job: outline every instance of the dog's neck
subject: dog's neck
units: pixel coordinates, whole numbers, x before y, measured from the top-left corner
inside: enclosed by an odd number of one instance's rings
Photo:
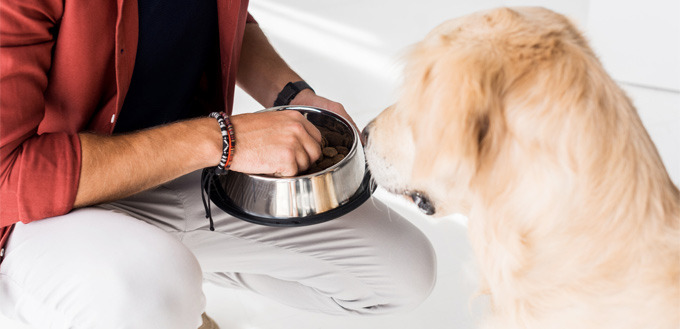
[[[529,300],[537,294],[549,293],[555,289],[606,289],[624,284],[635,275],[628,272],[642,268],[654,268],[664,261],[659,253],[645,252],[651,249],[680,247],[678,222],[680,193],[670,180],[650,140],[648,145],[627,144],[616,150],[617,154],[589,154],[598,160],[580,160],[581,166],[566,165],[551,155],[536,154],[532,156],[512,150],[498,164],[472,182],[472,198],[469,225],[470,239],[477,255],[486,284],[482,289],[490,291],[496,299]],[[666,272],[659,280],[672,280]],[[606,283],[592,278],[609,278]]]

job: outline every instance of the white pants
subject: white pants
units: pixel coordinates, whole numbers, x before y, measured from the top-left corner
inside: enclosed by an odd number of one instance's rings
[[[214,206],[212,210],[216,231],[209,231],[200,195],[200,172],[195,172],[157,188],[117,202],[73,211],[66,215],[16,226],[7,246],[4,260],[0,268],[0,313],[38,328],[72,328],[76,329],[135,328],[194,329],[201,325],[200,315],[206,307],[202,287],[203,279],[219,285],[247,289],[295,307],[332,314],[378,314],[405,310],[415,307],[429,295],[435,280],[435,256],[431,244],[422,233],[407,221],[375,199],[369,201],[348,215],[325,223],[302,227],[283,228],[260,226],[233,218]]]

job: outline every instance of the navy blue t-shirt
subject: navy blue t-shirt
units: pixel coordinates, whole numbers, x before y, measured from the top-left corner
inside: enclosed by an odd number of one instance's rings
[[[136,58],[130,86],[113,133],[128,132],[159,125],[191,117],[192,96],[197,88],[204,68],[211,53],[217,50],[217,13],[216,0],[138,0],[139,20],[139,34]]]

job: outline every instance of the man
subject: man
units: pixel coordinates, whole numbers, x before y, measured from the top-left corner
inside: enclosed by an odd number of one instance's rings
[[[271,107],[279,94],[288,94],[289,83],[303,81],[276,53],[247,10],[247,0],[118,0],[99,3],[51,0],[2,0],[0,7],[0,111],[1,213],[0,313],[39,328],[198,328],[206,304],[201,290],[203,279],[219,285],[245,288],[293,306],[333,314],[378,314],[412,308],[428,295],[434,283],[435,254],[425,236],[395,213],[388,221],[387,209],[379,201],[368,202],[347,216],[322,224],[297,228],[277,228],[252,225],[214,209],[215,232],[209,231],[200,197],[200,169],[217,165],[223,153],[219,123],[206,115],[215,111],[231,112],[235,82],[265,107]],[[231,170],[289,176],[305,169],[320,156],[320,132],[299,114],[286,111],[231,116],[236,142]],[[316,95],[309,87],[291,94],[286,103],[321,107],[349,117],[340,104]]]

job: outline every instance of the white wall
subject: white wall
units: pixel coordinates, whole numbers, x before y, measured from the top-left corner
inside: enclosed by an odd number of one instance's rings
[[[591,0],[588,16],[587,35],[591,41],[595,51],[599,54],[608,72],[619,82],[665,89],[680,93],[680,0],[649,0],[643,1]]]

